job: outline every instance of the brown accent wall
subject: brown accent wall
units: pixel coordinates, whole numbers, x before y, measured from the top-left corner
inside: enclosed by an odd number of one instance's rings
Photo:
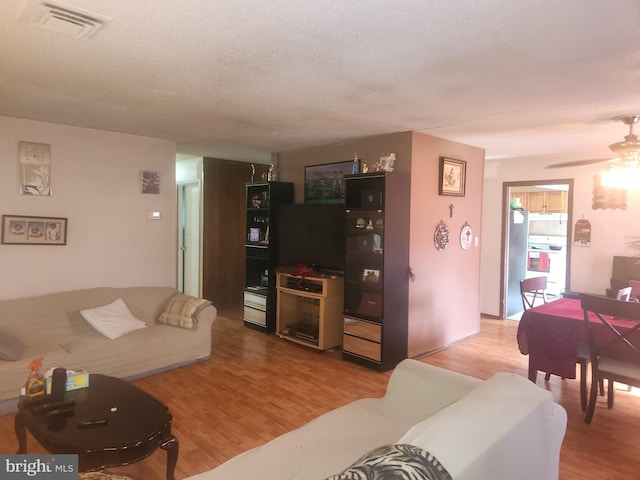
[[[245,282],[245,249],[244,245],[246,216],[245,185],[251,178],[251,163],[208,158],[203,158],[204,181],[203,186],[203,297],[211,301],[218,308],[237,306],[242,305]],[[256,179],[260,178],[261,173],[268,168],[263,165],[256,165]]]

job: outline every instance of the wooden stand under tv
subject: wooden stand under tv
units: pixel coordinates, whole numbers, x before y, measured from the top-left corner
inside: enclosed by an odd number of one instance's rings
[[[282,338],[303,345],[320,350],[328,350],[341,346],[343,333],[343,311],[344,279],[340,276],[319,274],[302,278],[286,272],[278,271],[276,275],[277,301],[276,326],[276,333]],[[297,336],[290,325],[300,323],[307,325],[317,325],[317,339],[308,339]],[[297,287],[292,287],[291,282],[295,283]],[[303,286],[307,286],[310,290],[305,290]]]

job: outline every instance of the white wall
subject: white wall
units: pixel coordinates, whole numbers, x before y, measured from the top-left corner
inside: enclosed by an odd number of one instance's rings
[[[176,286],[176,234],[175,142],[0,116],[0,214],[68,217],[68,237],[66,246],[0,245],[0,299],[13,298],[97,286]],[[18,183],[18,141],[51,144],[53,195],[48,197],[24,196],[19,194]],[[160,171],[161,177],[160,195],[140,194],[138,173],[142,170]],[[147,217],[150,210],[160,210],[161,221],[149,221]]]
[[[176,183],[185,183],[197,181],[201,181],[203,176],[202,174],[203,170],[203,157],[193,157],[187,158],[183,155],[177,155],[176,168]]]
[[[545,165],[534,160],[503,160],[499,161],[486,161],[484,174],[481,265],[481,313],[498,316],[499,310],[502,220],[502,182],[574,178],[573,223],[570,227],[573,236],[575,222],[583,218],[589,221],[592,229],[590,247],[579,247],[569,246],[571,253],[570,287],[572,291],[599,294],[604,294],[611,275],[612,257],[616,255],[634,255],[633,251],[626,245],[631,236],[640,236],[640,190],[629,191],[627,209],[592,209],[593,177],[604,170],[606,163],[578,167],[557,169],[544,169]]]

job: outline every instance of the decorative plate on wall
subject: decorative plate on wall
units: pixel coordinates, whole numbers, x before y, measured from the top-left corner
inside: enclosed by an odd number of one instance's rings
[[[449,240],[449,230],[446,224],[442,221],[436,226],[434,234],[434,243],[437,250],[443,250],[447,247]]]
[[[466,221],[461,230],[460,237],[460,243],[462,250],[466,250],[470,248],[472,241],[472,229]]]

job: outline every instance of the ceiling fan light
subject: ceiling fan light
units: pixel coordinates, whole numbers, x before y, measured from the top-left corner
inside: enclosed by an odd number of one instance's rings
[[[625,136],[625,140],[622,142],[617,142],[610,145],[609,147],[613,153],[620,157],[618,161],[622,163],[624,167],[637,167],[640,156],[640,141],[637,136],[633,132],[633,126],[640,120],[640,116],[632,115],[615,118],[618,120],[629,126],[629,134]]]
[[[640,141],[637,135],[632,134],[625,136],[625,141],[612,144],[609,147],[616,155],[621,156],[632,154],[637,156],[640,151]]]
[[[634,166],[628,166],[620,163],[616,164],[615,161],[610,164],[609,168],[602,173],[601,178],[601,185],[605,187],[630,190],[640,188],[640,168],[637,164]]]

